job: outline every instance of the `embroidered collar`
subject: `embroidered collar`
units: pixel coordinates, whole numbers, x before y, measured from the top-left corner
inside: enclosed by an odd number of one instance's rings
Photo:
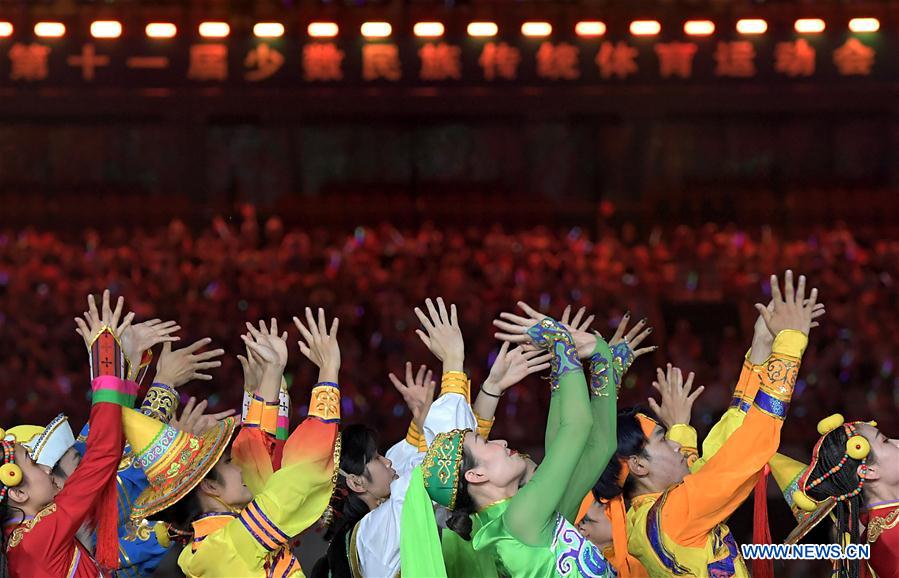
[[[42,519],[56,511],[56,503],[51,503],[32,517],[28,517],[20,522],[7,524],[5,527],[6,531],[11,531],[7,544],[7,551],[19,545],[26,534]]]
[[[203,515],[196,519],[192,524],[194,535],[193,546],[195,550],[197,545],[209,535],[224,527],[228,523],[237,517],[236,514],[228,512],[212,512]]]
[[[631,499],[631,508],[637,508],[650,501],[654,501],[658,499],[662,494],[662,492],[657,492],[653,493],[649,493],[636,496]]]
[[[871,511],[889,508],[899,507],[899,500],[888,500],[870,504],[863,509],[869,512]]]
[[[478,514],[482,513],[493,507],[506,502],[512,498],[504,498],[499,500],[498,500],[486,505],[478,510],[477,511]]]

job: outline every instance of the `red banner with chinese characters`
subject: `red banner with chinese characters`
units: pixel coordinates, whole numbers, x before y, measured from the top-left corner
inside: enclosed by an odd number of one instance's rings
[[[40,37],[21,25],[0,41],[0,85],[25,89],[38,86],[104,86],[146,88],[192,86],[346,87],[373,86],[611,85],[752,82],[769,83],[895,81],[899,76],[895,42],[888,32],[854,33],[843,27],[807,35],[785,27],[754,35],[739,34],[731,23],[706,36],[691,36],[676,27],[665,27],[652,36],[634,35],[624,25],[595,37],[580,36],[559,26],[544,38],[527,37],[514,28],[483,39],[462,33],[427,39],[397,29],[385,38],[366,39],[354,28],[333,38],[311,39],[304,30],[289,30],[279,38],[260,38],[235,32],[224,38],[202,38],[195,26],[181,26],[178,36],[164,39],[150,38],[140,29],[116,38],[93,38],[81,22],[65,24],[67,33],[57,38]]]

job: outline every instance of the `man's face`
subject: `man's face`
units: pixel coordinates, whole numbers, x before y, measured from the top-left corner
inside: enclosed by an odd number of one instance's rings
[[[60,489],[64,487],[66,481],[72,474],[80,463],[81,459],[81,455],[74,447],[70,447],[63,455],[52,470],[52,474],[54,482]]]
[[[656,488],[667,488],[682,482],[685,476],[689,474],[689,468],[686,460],[686,456],[681,453],[679,444],[665,438],[665,430],[660,426],[656,426],[644,448],[646,457],[644,461],[649,476]]]
[[[612,529],[611,522],[605,514],[604,507],[601,503],[594,501],[584,517],[579,523],[577,527],[580,533],[597,547],[602,548],[608,545],[612,542]]]

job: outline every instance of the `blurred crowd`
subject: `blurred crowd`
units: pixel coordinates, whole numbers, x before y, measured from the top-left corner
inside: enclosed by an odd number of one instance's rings
[[[235,356],[244,350],[239,337],[245,322],[276,316],[284,326],[306,306],[322,307],[339,318],[345,422],[364,421],[381,430],[386,445],[403,436],[410,417],[386,375],[401,370],[405,361],[437,365],[413,331],[419,325],[412,308],[435,296],[458,305],[474,389],[485,378],[497,346],[490,320],[522,299],[547,314],[559,315],[566,304],[584,305],[597,316],[595,329],[608,336],[626,310],[649,320],[655,331],[648,341],[662,348],[637,362],[627,378],[621,404],[646,402],[655,366],[670,362],[697,373],[697,383],[707,387],[694,409],[695,424],[702,433],[726,408],[751,336],[757,302],[767,302],[768,275],[789,268],[807,275],[828,311],[814,331],[784,433],[784,451],[804,458],[816,438],[815,422],[835,410],[853,419],[878,419],[884,432],[899,432],[899,370],[893,365],[899,345],[897,286],[899,279],[899,241],[864,237],[842,226],[816,230],[799,238],[761,226],[750,230],[714,225],[639,230],[630,224],[593,233],[578,229],[442,226],[426,223],[413,230],[399,230],[389,225],[351,230],[286,228],[276,216],[264,221],[249,210],[238,220],[215,219],[203,230],[191,230],[178,220],[155,232],[85,230],[78,238],[29,229],[0,230],[0,423],[44,423],[63,410],[80,426],[89,412],[87,355],[72,318],[83,311],[86,294],[110,287],[140,319],[178,320],[182,345],[207,336],[228,352],[213,381],[186,385],[183,394],[209,399],[214,409],[240,406],[242,374]],[[548,388],[535,377],[505,395],[498,410],[496,434],[523,448],[541,445]],[[304,401],[315,377],[294,346],[288,371],[296,402]]]

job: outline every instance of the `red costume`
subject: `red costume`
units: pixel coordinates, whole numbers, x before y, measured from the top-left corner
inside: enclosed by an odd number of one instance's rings
[[[122,425],[122,406],[132,407],[138,386],[119,378],[122,365],[115,357],[122,357],[112,335],[108,331],[101,334],[92,347],[95,374],[103,373],[92,381],[93,405],[90,417],[91,426],[85,455],[54,500],[35,515],[6,525],[9,574],[14,577],[93,578],[104,575],[98,563],[76,537],[76,533],[88,518],[98,522],[98,558],[110,515],[116,516],[115,480],[124,445]],[[117,538],[113,538],[113,556],[111,566],[117,559]],[[113,517],[111,531],[115,534],[115,521]]]
[[[876,574],[877,578],[899,578],[899,523],[899,500],[875,505],[862,513],[860,518],[866,529],[867,542],[871,545],[871,556],[869,564]]]

